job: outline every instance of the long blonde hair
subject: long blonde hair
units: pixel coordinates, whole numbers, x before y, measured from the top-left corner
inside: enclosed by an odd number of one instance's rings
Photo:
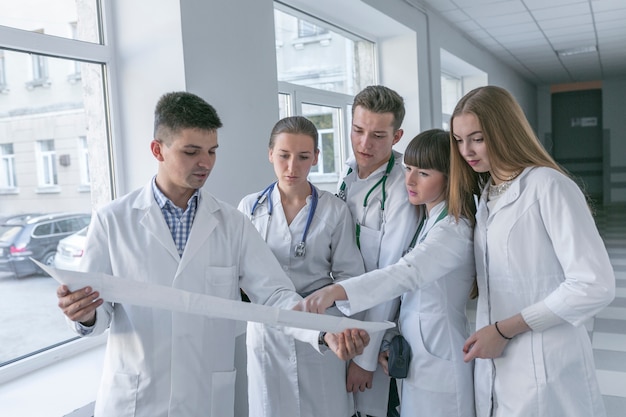
[[[450,123],[451,130],[450,141],[453,151],[451,152],[450,183],[451,192],[449,204],[449,210],[452,214],[461,212],[465,203],[462,197],[468,191],[479,196],[483,186],[490,180],[491,176],[504,172],[516,172],[530,166],[543,166],[552,168],[568,176],[568,173],[560,167],[548,153],[538,139],[519,104],[507,90],[496,86],[486,86],[474,89],[465,95],[457,104],[453,112]],[[462,114],[473,114],[479,122],[491,167],[491,172],[477,173],[468,165],[459,152],[454,135],[454,118]]]

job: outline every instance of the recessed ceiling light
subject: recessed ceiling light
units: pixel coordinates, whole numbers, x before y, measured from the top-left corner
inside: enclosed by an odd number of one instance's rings
[[[586,53],[595,52],[597,51],[597,46],[595,45],[591,45],[593,46],[586,46],[567,49],[557,51],[558,56],[568,56],[582,54]]]

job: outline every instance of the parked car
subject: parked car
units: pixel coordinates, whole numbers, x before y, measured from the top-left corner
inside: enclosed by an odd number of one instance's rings
[[[30,218],[19,218],[6,220],[0,227],[0,272],[12,272],[17,278],[43,272],[28,258],[31,257],[47,265],[54,265],[54,258],[59,241],[85,227],[89,224],[91,215],[84,213],[52,213]]]
[[[0,224],[3,224],[10,220],[25,220],[34,217],[40,216],[44,213],[13,213],[9,214],[5,213],[1,213],[3,214],[0,214]]]
[[[55,268],[77,271],[84,252],[84,248],[88,227],[85,227],[79,231],[59,241],[54,259],[54,264]]]

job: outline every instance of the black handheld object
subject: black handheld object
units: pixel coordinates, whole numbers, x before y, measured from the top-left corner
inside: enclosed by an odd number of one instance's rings
[[[411,356],[411,349],[409,344],[402,335],[395,335],[391,341],[389,350],[388,367],[389,376],[398,379],[407,378],[409,367]]]

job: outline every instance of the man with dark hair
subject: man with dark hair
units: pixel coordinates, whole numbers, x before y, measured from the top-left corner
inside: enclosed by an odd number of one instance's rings
[[[252,302],[290,308],[300,300],[292,284],[255,228],[243,214],[201,189],[215,164],[217,147],[217,130],[222,124],[214,108],[196,95],[184,91],[165,94],[156,105],[154,137],[149,147],[158,163],[158,173],[147,185],[110,203],[93,216],[88,233],[85,254],[80,268],[85,271],[108,274],[235,300],[240,300],[240,288],[244,290]],[[89,287],[72,292],[64,285],[57,289],[59,305],[77,333],[84,336],[100,334],[110,329],[103,374],[95,411],[95,417],[233,416],[235,375],[234,363],[236,326],[229,320],[116,303],[105,302]],[[361,352],[370,339],[363,330],[349,330],[336,334],[325,334],[320,341],[318,331],[286,329],[291,335],[309,343],[319,350],[319,343],[326,344],[344,361]]]
[[[393,150],[393,146],[401,139],[404,131],[400,128],[405,115],[404,101],[398,93],[384,86],[367,86],[355,96],[352,108],[351,142],[354,156],[346,162],[348,169],[339,186],[338,196],[346,201],[356,225],[357,242],[363,256],[366,271],[370,271],[396,263],[406,250],[417,227],[417,211],[409,202],[405,187],[402,154]],[[355,393],[357,410],[363,415],[382,417],[387,415],[387,401],[389,393],[389,378],[378,364],[383,333],[372,334],[372,341],[362,354],[353,359],[349,366],[347,384],[348,390]],[[364,318],[368,321],[393,320],[398,309],[399,298],[379,305],[367,311]],[[390,416],[395,412],[392,404]],[[392,397],[397,393],[392,387]]]

